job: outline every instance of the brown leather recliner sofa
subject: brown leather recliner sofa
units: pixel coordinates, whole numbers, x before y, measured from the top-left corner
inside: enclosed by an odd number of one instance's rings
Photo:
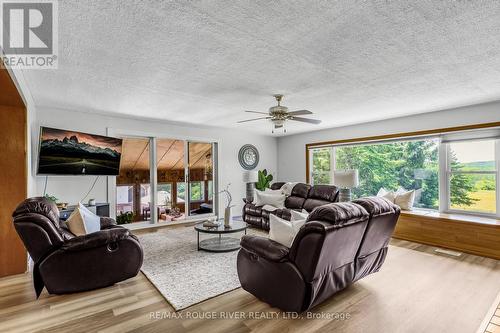
[[[238,254],[237,263],[238,275],[243,288],[261,300],[285,311],[303,312],[312,308],[366,275],[376,272],[380,269],[387,254],[387,247],[400,213],[399,207],[382,198],[370,197],[347,203],[335,203],[321,206],[315,209],[297,235],[290,249],[265,237],[251,236],[244,236],[241,241],[241,248]]]
[[[35,289],[38,297],[44,286],[52,294],[61,294],[85,291],[112,285],[117,282],[136,276],[143,262],[143,251],[138,239],[125,228],[118,226],[113,219],[101,217],[101,231],[96,232],[82,236],[74,236],[59,220],[59,212],[54,203],[42,197],[28,198],[20,204],[13,213],[13,220],[16,230],[35,264],[33,274]]]
[[[285,199],[285,209],[279,209],[272,212],[273,214],[286,219],[290,219],[290,214],[289,209],[300,210],[304,209],[310,213],[316,207],[338,201],[339,191],[337,187],[332,185],[318,185],[312,186],[302,183],[298,183],[293,188],[290,196]],[[269,216],[270,212],[264,209],[260,206],[256,206],[252,203],[246,203],[243,208],[242,217],[245,222],[251,225],[265,230],[269,230]],[[271,185],[271,189],[274,190],[280,189],[285,183],[283,182],[276,182]]]

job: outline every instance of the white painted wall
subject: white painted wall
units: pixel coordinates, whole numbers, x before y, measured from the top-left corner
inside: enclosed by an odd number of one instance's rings
[[[488,103],[440,111],[398,118],[349,126],[335,128],[288,136],[278,138],[278,177],[280,181],[298,181],[303,182],[306,180],[305,167],[305,145],[309,143],[380,135],[431,129],[500,121],[500,101]]]
[[[36,125],[32,129],[33,146],[38,147],[39,126],[43,126],[80,131],[95,134],[106,135],[108,127],[121,131],[161,133],[167,138],[172,137],[193,137],[219,140],[219,186],[221,187],[231,183],[231,190],[236,206],[233,211],[235,215],[240,215],[243,204],[242,199],[245,195],[245,185],[242,181],[243,170],[240,166],[238,160],[238,152],[241,146],[248,143],[255,145],[260,153],[260,161],[257,169],[267,168],[276,178],[277,174],[277,141],[274,137],[258,135],[244,131],[219,128],[182,125],[159,121],[137,119],[65,110],[47,107],[37,107]],[[47,193],[55,196],[62,201],[74,204],[81,200],[90,188],[95,176],[50,176],[48,180]],[[101,176],[94,189],[87,198],[94,198],[99,202],[107,202],[107,178]],[[32,174],[36,179],[36,191],[39,196],[43,194],[45,176],[35,176],[36,172],[35,167],[37,156],[33,156]]]

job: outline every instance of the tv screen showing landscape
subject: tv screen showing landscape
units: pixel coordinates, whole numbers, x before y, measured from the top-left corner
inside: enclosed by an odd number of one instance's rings
[[[122,139],[67,130],[41,127],[40,132],[40,143],[38,167],[38,174],[71,175],[118,175],[119,171],[122,145]]]

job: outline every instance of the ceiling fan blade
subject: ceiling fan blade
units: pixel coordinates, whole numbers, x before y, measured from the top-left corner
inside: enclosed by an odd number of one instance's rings
[[[241,123],[253,121],[258,120],[266,119],[270,119],[272,117],[261,117],[259,118],[250,119],[246,120],[239,121],[236,123]]]
[[[245,110],[244,112],[251,113],[264,114],[268,115],[270,113],[266,112],[252,111]]]
[[[314,113],[308,110],[296,110],[298,111],[292,111],[287,113],[290,115],[305,115],[312,114]]]
[[[289,119],[292,120],[296,121],[309,123],[314,124],[320,124],[321,122],[321,120],[305,118],[301,117],[296,117],[294,116]]]

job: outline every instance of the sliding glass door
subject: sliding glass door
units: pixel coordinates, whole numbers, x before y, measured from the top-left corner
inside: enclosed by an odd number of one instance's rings
[[[116,218],[123,223],[140,222],[156,223],[181,221],[190,216],[198,216],[214,213],[214,191],[216,191],[215,173],[216,165],[214,157],[216,153],[216,144],[211,142],[192,141],[168,138],[140,138],[124,137],[120,174],[116,179]]]
[[[116,177],[116,216],[119,223],[127,223],[149,221],[151,218],[151,205],[150,201],[151,191],[150,162],[150,138],[125,138],[123,141],[121,162],[119,176]]]
[[[181,140],[161,138],[156,140],[156,144],[157,192],[157,204],[158,218],[159,222],[168,222],[177,221],[185,219],[186,205],[184,191],[185,193],[185,141]]]
[[[213,172],[214,168],[213,157],[213,143],[197,142],[188,142],[188,176],[189,184],[188,189],[189,215],[197,215],[213,213]]]

